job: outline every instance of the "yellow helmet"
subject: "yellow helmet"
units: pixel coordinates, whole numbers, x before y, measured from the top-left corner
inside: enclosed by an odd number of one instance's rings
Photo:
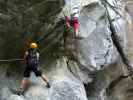
[[[36,43],[31,43],[30,46],[30,48],[34,49],[38,47]]]

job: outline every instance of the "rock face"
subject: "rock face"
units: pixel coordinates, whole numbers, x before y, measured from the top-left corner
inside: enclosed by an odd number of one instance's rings
[[[1,87],[1,100],[45,100],[69,100],[67,99],[74,100],[87,100],[86,94],[83,83],[81,82],[70,73],[67,67],[66,58],[61,58],[63,59],[59,59],[52,63],[50,66],[53,66],[51,70],[50,69],[49,77],[51,88],[49,88],[49,89],[45,87],[45,83],[39,78],[36,78],[33,73],[32,75],[31,75],[29,89],[25,92],[24,97],[22,96],[18,96],[11,93],[9,88],[11,88],[12,88],[18,85],[14,84],[11,84],[11,82],[10,80],[8,84],[7,82],[3,80],[5,83],[4,87]],[[14,78],[11,78],[14,83],[16,82]],[[9,87],[8,89],[7,86]]]
[[[11,89],[15,89],[19,88],[20,82],[22,78],[23,71],[24,67],[20,63],[16,65],[1,65],[0,70],[0,79],[3,81],[0,81],[0,100],[88,100],[132,100],[132,86],[128,86],[132,84],[131,78],[124,76],[128,74],[127,69],[121,56],[121,54],[116,46],[112,37],[113,32],[119,37],[117,38],[127,59],[132,60],[132,53],[131,55],[132,48],[131,19],[130,15],[132,16],[131,3],[127,3],[123,0],[123,4],[120,0],[107,0],[107,3],[100,0],[58,0],[38,0],[30,1],[2,0],[0,2],[1,12],[0,16],[1,20],[0,25],[0,42],[0,47],[6,46],[5,48],[1,49],[1,53],[0,57],[3,58],[17,57],[21,57],[30,41],[34,41],[38,42],[40,50],[41,56],[41,66],[44,70],[45,74],[47,74],[51,85],[50,89],[46,88],[44,82],[40,78],[36,78],[32,73],[28,90],[25,92],[24,96],[17,96],[12,93]],[[75,5],[79,8],[80,12],[79,27],[79,34],[81,38],[74,38],[72,29],[67,30],[64,24],[64,17],[63,13],[65,8],[71,8],[70,15]],[[111,25],[113,25],[114,32],[110,29]],[[109,19],[107,15],[109,15],[111,20],[111,24]],[[12,34],[9,38],[9,31]],[[122,14],[121,18],[118,13]],[[12,50],[12,53],[7,51]],[[130,14],[128,16],[127,10]]]

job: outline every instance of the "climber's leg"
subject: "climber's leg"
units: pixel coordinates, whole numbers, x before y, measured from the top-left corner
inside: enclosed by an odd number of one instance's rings
[[[24,77],[21,82],[20,87],[20,91],[19,89],[18,94],[23,94],[27,87],[28,83],[28,79],[30,76],[31,69],[28,67],[27,66],[24,72]]]
[[[73,19],[73,26],[74,32],[77,37],[78,34],[78,28],[79,24],[78,19],[79,18],[75,17]]]
[[[22,93],[26,90],[28,83],[28,79],[27,78],[23,78],[21,82],[20,88],[20,92],[22,92]]]
[[[67,28],[70,28],[70,18],[67,16],[65,16],[65,23]]]
[[[48,80],[44,74],[42,74],[42,72],[36,65],[33,69],[33,71],[37,77],[41,77],[43,81],[47,84],[46,87],[50,88],[50,86]]]
[[[50,84],[49,84],[48,80],[44,74],[42,76],[41,74],[41,79],[42,77],[43,81],[45,81],[47,85],[45,86],[49,88],[50,88]]]
[[[76,36],[78,36],[78,32],[79,24],[79,8],[80,7],[76,6],[74,8],[73,6],[72,17],[72,24],[75,35]]]

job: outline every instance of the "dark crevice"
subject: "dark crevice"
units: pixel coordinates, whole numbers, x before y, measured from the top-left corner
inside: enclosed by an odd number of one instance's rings
[[[107,12],[107,18],[110,26],[109,27],[111,32],[111,36],[113,43],[115,46],[121,58],[121,59],[125,65],[126,65],[129,72],[129,75],[125,76],[123,75],[120,76],[116,79],[112,81],[106,90],[108,95],[109,95],[113,92],[112,91],[115,87],[115,86],[119,84],[119,82],[120,82],[124,79],[129,77],[130,76],[132,79],[133,81],[132,73],[133,75],[132,70],[132,66],[131,66],[128,58],[124,51],[124,50],[120,42],[120,38],[118,37],[117,32],[114,25],[113,26],[113,21],[115,21],[111,19],[108,11],[107,6],[108,5],[104,4],[105,7]],[[116,13],[119,15],[119,14],[117,11]]]
[[[71,73],[72,74],[77,77],[70,67],[69,64],[69,59],[67,62],[67,67],[68,69]]]
[[[94,89],[94,88],[91,83],[89,84],[84,84],[85,89],[87,97],[89,98],[90,94],[91,96],[91,91],[95,90]]]
[[[132,70],[132,66],[130,65],[129,59],[128,59],[127,55],[125,54],[124,49],[122,48],[122,45],[120,44],[119,37],[118,38],[117,31],[115,30],[115,26],[113,24],[109,15],[109,12],[108,12],[107,7],[106,10],[107,10],[107,17],[110,25],[110,30],[112,34],[111,35],[114,44],[124,64],[127,66],[127,68],[129,70],[129,74],[132,77],[132,80],[133,80],[132,74],[133,74],[131,70]],[[105,6],[106,7],[106,6]]]

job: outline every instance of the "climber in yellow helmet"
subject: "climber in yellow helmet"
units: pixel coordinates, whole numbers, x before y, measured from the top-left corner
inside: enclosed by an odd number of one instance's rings
[[[38,48],[38,45],[35,43],[31,43],[30,46],[30,48],[34,49]]]
[[[26,67],[24,73],[24,77],[21,82],[20,91],[19,90],[18,94],[23,94],[25,90],[27,88],[28,80],[29,76],[30,78],[30,73],[33,72],[34,72],[37,77],[41,77],[46,83],[48,85],[46,85],[49,89],[50,87],[49,83],[46,77],[45,78],[45,74],[44,76],[38,66],[39,62],[39,52],[37,51],[38,45],[37,44],[33,42],[34,43],[31,43],[29,48],[25,53],[24,59],[26,64]]]

